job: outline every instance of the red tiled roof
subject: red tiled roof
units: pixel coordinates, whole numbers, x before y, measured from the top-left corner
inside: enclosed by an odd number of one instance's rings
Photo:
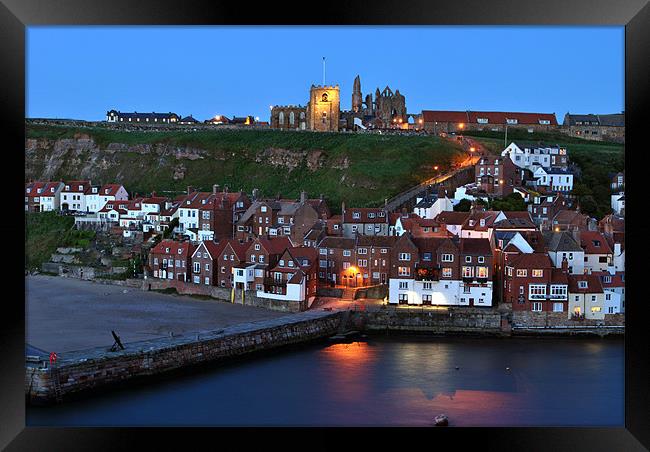
[[[84,193],[91,185],[90,181],[86,180],[74,180],[72,181],[67,181],[63,187],[63,191],[75,193]],[[69,190],[65,190],[65,185],[69,186]],[[81,190],[79,190],[79,185],[83,186]]]
[[[381,208],[346,208],[343,217],[343,223],[384,223],[388,222],[388,214],[385,209]],[[359,218],[353,218],[353,213],[360,213]],[[367,214],[374,214],[374,218],[369,218]],[[378,216],[381,213],[383,213],[383,217]]]
[[[603,293],[603,287],[599,276],[594,274],[588,275],[568,275],[569,293]],[[587,288],[579,288],[578,281],[587,281]]]
[[[519,124],[535,124],[540,125],[539,120],[546,120],[550,121],[550,125],[557,125],[557,120],[554,113],[535,113],[513,112],[489,112],[483,111],[477,112],[469,111],[469,122],[474,123],[478,123],[477,118],[488,118],[488,124],[506,124],[506,119],[516,119]]]
[[[585,254],[612,254],[612,251],[604,236],[600,233],[595,231],[582,231],[580,234],[580,243],[581,247],[585,250]]]
[[[434,220],[440,223],[443,223],[449,225],[460,225],[464,223],[469,217],[470,213],[468,212],[447,211],[443,211],[436,216]]]
[[[261,245],[271,254],[280,254],[284,252],[287,248],[292,247],[291,241],[286,237],[275,237],[273,238],[260,238],[258,239]]]
[[[601,280],[601,283],[604,289],[613,288],[625,287],[624,278],[624,272],[616,272],[612,275],[607,271],[600,272],[593,272],[590,274],[598,276]],[[610,282],[606,282],[605,279],[606,277],[610,277]]]
[[[172,240],[163,240],[155,246],[151,251],[151,253],[160,254],[167,254],[180,255],[186,257],[190,257],[194,250],[194,245],[189,242],[180,242]],[[169,247],[169,252],[165,251]],[[179,254],[179,248],[182,251]]]
[[[104,196],[115,196],[119,190],[122,186],[121,184],[104,184],[100,189],[98,194]]]
[[[476,211],[469,214],[467,219],[462,226],[463,230],[487,231],[494,223],[495,219],[500,213],[496,211]],[[485,220],[482,227],[480,221],[481,219]],[[474,222],[471,226],[470,221]]]
[[[207,250],[210,256],[213,260],[217,259],[221,254],[225,248],[228,242],[227,240],[223,240],[217,243],[212,241],[204,241],[199,244],[194,252],[195,254],[202,245]]]
[[[423,122],[446,122],[465,123],[469,122],[469,118],[467,112],[461,111],[438,111],[422,110]]]
[[[519,269],[530,269],[551,268],[553,267],[552,262],[548,255],[544,253],[523,253],[509,260],[508,265]]]

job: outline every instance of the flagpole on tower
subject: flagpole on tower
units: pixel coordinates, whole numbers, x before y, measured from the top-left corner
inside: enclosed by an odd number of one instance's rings
[[[325,58],[323,55],[322,59],[323,67],[323,86],[325,86]]]

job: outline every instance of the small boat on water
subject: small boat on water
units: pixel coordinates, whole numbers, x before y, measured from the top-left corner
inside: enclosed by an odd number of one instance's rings
[[[434,422],[435,426],[448,426],[448,418],[446,415],[442,414],[439,414],[441,415],[438,415],[434,418]]]

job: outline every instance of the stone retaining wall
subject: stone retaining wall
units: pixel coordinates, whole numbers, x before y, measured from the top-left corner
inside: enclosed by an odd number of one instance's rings
[[[185,367],[272,348],[326,337],[336,333],[341,321],[341,313],[325,313],[312,311],[260,322],[237,325],[215,332],[190,333],[184,336],[125,344],[126,350],[111,352],[101,348],[59,354],[54,373],[50,370],[28,362],[25,377],[25,389],[28,401],[32,403],[46,403],[55,401],[57,397],[54,381],[58,371],[59,393],[61,400],[72,394],[83,392],[136,377],[150,376]]]
[[[435,310],[395,309],[386,308],[374,311],[351,312],[350,327],[355,329],[366,330],[389,330],[402,331],[425,332],[440,334],[452,333],[469,334],[503,334],[501,330],[501,313],[491,309],[470,308],[454,309],[454,308]]]
[[[149,290],[149,286],[153,290],[160,290],[170,288],[175,288],[178,293],[184,295],[200,295],[209,297],[223,301],[231,302],[231,289],[214,286],[209,286],[173,280],[165,280],[153,278],[149,278],[141,281],[141,286],[143,290]],[[234,303],[287,312],[299,312],[305,309],[304,303],[271,299],[257,296],[257,292],[253,290],[245,291],[243,304],[242,299],[241,290],[236,290]]]
[[[625,326],[625,314],[606,314],[603,320],[588,319],[578,320],[573,320],[569,319],[566,312],[542,312],[520,311],[512,311],[512,327],[581,327],[585,326],[589,327],[598,326]]]

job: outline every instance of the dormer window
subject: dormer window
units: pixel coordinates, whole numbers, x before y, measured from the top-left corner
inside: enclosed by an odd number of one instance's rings
[[[261,212],[267,212],[267,207],[265,206],[261,206]]]
[[[182,254],[182,248],[179,248],[178,250],[178,254]]]
[[[110,189],[109,191],[109,189],[105,189],[105,194],[109,194]]]
[[[506,119],[508,125],[509,124],[517,124],[518,122],[518,120],[516,119]]]
[[[578,287],[582,289],[586,289],[588,286],[588,285],[587,281],[579,281],[578,283]]]
[[[52,193],[55,191],[53,186],[52,188],[51,186],[50,191]]]
[[[83,186],[81,185],[78,186],[79,191],[83,190]]]
[[[469,220],[469,226],[474,226],[475,221],[473,220]]]
[[[375,213],[368,213],[368,218],[375,218]]]
[[[69,191],[70,190],[70,186],[68,185],[65,186],[65,191]]]
[[[355,219],[359,219],[360,217],[360,213],[358,212],[353,212],[352,218]]]
[[[485,221],[486,220],[482,219],[480,221],[480,226],[485,226]]]
[[[380,211],[378,214],[379,217],[385,217],[385,213],[384,211]]]
[[[168,253],[169,253],[169,248],[167,248],[169,247],[165,248],[165,252]]]
[[[255,244],[254,248],[256,251],[260,250],[260,244]]]
[[[288,261],[288,265],[289,267],[293,267],[294,266],[294,262],[292,261]]]
[[[284,266],[285,264],[285,262],[282,258],[279,262],[280,267],[281,266]]]
[[[594,246],[596,247],[600,247],[600,241],[596,240],[592,240]]]

